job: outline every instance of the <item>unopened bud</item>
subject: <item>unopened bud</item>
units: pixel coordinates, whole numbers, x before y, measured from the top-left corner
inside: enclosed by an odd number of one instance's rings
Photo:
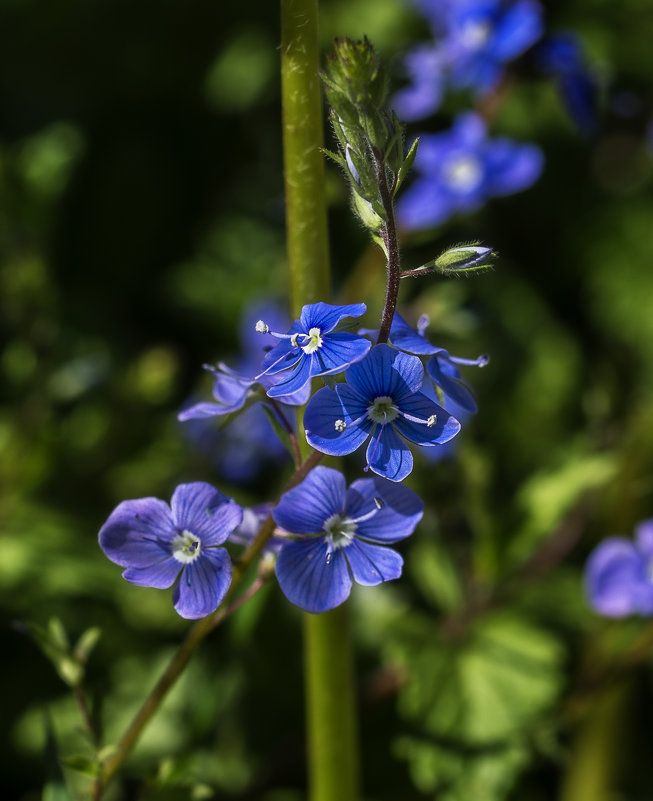
[[[485,247],[478,245],[467,245],[449,249],[439,256],[434,262],[434,268],[440,272],[460,272],[471,271],[485,268],[490,266],[496,255],[492,248]]]

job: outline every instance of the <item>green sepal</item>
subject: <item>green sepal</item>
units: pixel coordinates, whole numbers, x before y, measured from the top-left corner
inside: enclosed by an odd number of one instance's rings
[[[384,220],[374,208],[380,204],[371,202],[361,196],[358,192],[353,192],[352,197],[355,212],[369,231],[376,234],[384,225]]]
[[[394,191],[395,196],[401,186],[407,174],[412,167],[416,156],[419,142],[419,138],[416,138],[411,146],[402,163],[397,173],[397,179]]]
[[[84,674],[84,666],[85,660],[70,650],[69,638],[59,618],[52,618],[45,629],[38,625],[30,622],[20,624],[20,628],[24,630],[29,634],[45,656],[53,665],[60,678],[70,687],[76,687],[80,685]]]

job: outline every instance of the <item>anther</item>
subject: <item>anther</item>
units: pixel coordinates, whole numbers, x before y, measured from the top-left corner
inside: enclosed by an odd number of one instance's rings
[[[436,424],[437,420],[437,415],[433,414],[426,420],[427,427],[432,427]]]
[[[385,503],[382,498],[378,497],[374,497],[374,502],[378,510],[384,509]]]
[[[346,424],[344,420],[340,419],[337,419],[334,424],[334,429],[339,432],[343,432],[346,428]]]
[[[270,331],[269,327],[262,319],[256,322],[255,328],[256,332],[266,334]]]

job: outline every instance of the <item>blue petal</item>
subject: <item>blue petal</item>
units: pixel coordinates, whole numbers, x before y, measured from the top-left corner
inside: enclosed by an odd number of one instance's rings
[[[436,111],[441,102],[444,86],[444,79],[442,55],[438,48],[428,47],[419,47],[407,54],[404,61],[407,73],[412,83],[396,94],[392,101],[392,106],[402,120],[409,121],[421,119]]]
[[[230,368],[226,364],[220,363],[218,371],[212,371],[216,378],[213,385],[213,395],[218,402],[236,408],[243,404],[248,390],[254,382],[254,379],[242,375]]]
[[[400,198],[397,207],[397,217],[401,228],[409,231],[433,227],[445,221],[458,210],[456,200],[437,181],[428,176],[416,179],[405,191]]]
[[[378,431],[373,435],[368,446],[366,456],[369,467],[376,473],[393,481],[402,481],[411,472],[413,465],[413,457],[408,447],[389,424],[382,427],[378,427]]]
[[[311,375],[315,376],[331,374],[340,372],[350,365],[360,360],[367,354],[371,347],[370,341],[352,333],[339,332],[326,335],[320,348],[312,354]]]
[[[267,393],[269,397],[280,397],[293,394],[301,391],[306,384],[310,381],[311,375],[311,358],[305,354],[302,353],[298,362],[294,368],[282,377],[280,381],[268,389]]]
[[[492,56],[500,61],[512,60],[521,54],[538,40],[543,32],[543,11],[539,3],[532,0],[522,0],[508,7],[498,20],[494,32],[491,49]]]
[[[635,529],[635,541],[639,551],[649,559],[653,559],[653,519],[647,519],[640,522]]]
[[[115,508],[99,532],[99,544],[109,559],[122,567],[142,568],[158,563],[170,556],[169,543],[177,534],[169,506],[158,498],[149,497],[140,499],[124,501]]]
[[[231,583],[231,561],[227,552],[224,548],[210,549],[203,549],[197,560],[185,566],[173,593],[173,606],[180,616],[186,619],[196,619],[204,617],[215,611],[223,599]]]
[[[305,385],[295,392],[279,396],[279,400],[284,404],[291,406],[302,406],[307,403],[311,395],[311,385],[309,381]],[[278,383],[277,379],[277,375],[271,377],[276,380],[268,382],[262,381],[263,385],[265,386],[266,390]],[[264,376],[263,379],[268,378],[268,376]],[[283,374],[279,377],[283,379]]]
[[[507,195],[527,189],[538,179],[543,169],[544,159],[541,150],[534,145],[522,144],[516,144],[508,139],[498,138],[487,144],[485,156],[487,172],[487,180],[486,187],[488,195]]]
[[[449,441],[460,431],[461,426],[459,421],[440,406],[421,393],[415,393],[402,403],[400,411],[425,421],[433,415],[437,416],[435,424],[429,427],[426,423],[413,422],[400,415],[393,422],[399,433],[414,443],[424,446],[436,445]]]
[[[324,523],[334,514],[342,514],[344,510],[346,488],[344,476],[337,470],[319,465],[311,471],[301,484],[291,489],[283,495],[279,504],[272,512],[273,517],[278,526],[288,532],[295,534],[308,534],[322,532]]]
[[[192,419],[204,419],[216,416],[227,414],[237,410],[243,406],[245,398],[243,395],[242,402],[230,407],[225,405],[206,402],[199,403],[183,411],[178,414],[178,420],[182,422]]]
[[[473,414],[477,412],[477,406],[473,396],[469,389],[459,377],[459,372],[455,366],[444,359],[441,359],[436,356],[427,362],[426,369],[427,373],[433,380],[451,400],[466,411]]]
[[[346,512],[348,517],[355,518],[363,515],[376,507],[375,499],[380,498],[384,505],[375,515],[358,523],[356,536],[374,542],[395,542],[412,534],[423,515],[424,503],[417,494],[405,486],[380,477],[358,479],[352,483],[347,493]]]
[[[139,586],[150,587],[160,589],[166,589],[172,585],[182,569],[183,565],[173,557],[169,557],[160,562],[145,567],[137,568],[128,568],[124,570],[122,574],[123,578],[132,584]]]
[[[406,322],[397,311],[395,312],[390,333],[390,338],[394,346],[398,349],[412,354],[421,355],[432,355],[441,351],[441,348],[433,346],[425,337],[421,335]]]
[[[417,357],[405,354],[385,344],[381,344],[373,347],[366,358],[348,368],[345,375],[347,382],[352,388],[370,403],[376,398],[384,396],[392,397],[398,405],[403,398],[418,390],[422,385],[424,370],[421,362]]]
[[[586,567],[585,584],[588,599],[595,610],[601,614],[611,617],[622,617],[633,613],[649,614],[653,613],[653,584],[646,578],[646,562],[630,540],[614,537],[603,541],[591,555]]]
[[[209,545],[217,545],[227,540],[229,534],[242,522],[242,508],[204,481],[180,485],[175,489],[171,502],[173,518],[177,527],[181,530],[188,530],[200,538],[202,547]]]
[[[337,384],[335,390],[326,387],[318,390],[308,403],[304,416],[304,426],[308,443],[321,452],[333,455],[345,455],[353,452],[365,442],[374,424],[367,416],[367,402],[348,386],[343,384]],[[338,420],[343,420],[346,426],[343,432],[336,430],[334,423]]]
[[[292,346],[289,339],[284,339],[275,347],[267,353],[263,359],[261,366],[262,372],[256,377],[259,381],[264,375],[274,375],[274,374],[292,367],[305,355],[298,346]]]
[[[355,581],[359,584],[365,586],[374,586],[386,581],[399,578],[402,572],[403,558],[394,550],[388,547],[369,544],[355,539],[344,550]]]
[[[328,559],[328,546],[324,538],[310,539],[287,543],[281,550],[276,563],[275,573],[284,594],[290,602],[308,612],[319,613],[332,609],[344,602],[350,593],[352,584],[346,560],[342,549],[336,549]]]
[[[300,320],[304,333],[308,333],[311,328],[319,328],[322,334],[327,333],[333,330],[341,319],[348,317],[352,317],[356,318],[362,316],[366,310],[366,305],[362,303],[339,306],[320,302],[318,303],[304,306],[301,313]]]

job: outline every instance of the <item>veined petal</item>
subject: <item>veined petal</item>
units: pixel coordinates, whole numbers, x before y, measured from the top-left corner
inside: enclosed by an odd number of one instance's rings
[[[322,346],[311,355],[311,376],[317,376],[337,373],[342,371],[347,367],[363,358],[371,348],[371,342],[355,334],[344,332],[329,333],[324,337]]]
[[[182,422],[192,419],[203,419],[226,414],[236,411],[244,405],[245,397],[243,394],[242,400],[235,405],[229,406],[207,402],[202,402],[194,405],[183,411],[178,414],[178,420]]]
[[[150,587],[160,589],[165,589],[171,586],[174,582],[182,569],[183,565],[173,557],[171,556],[162,561],[145,567],[137,568],[128,568],[123,571],[122,577],[132,584],[139,586]]]
[[[395,312],[390,333],[390,339],[393,345],[398,349],[412,354],[421,355],[432,355],[441,351],[442,349],[431,344],[425,337],[421,335],[406,322],[397,311]]]
[[[397,579],[402,575],[403,559],[398,552],[389,547],[374,545],[354,539],[344,550],[355,581],[359,584],[365,586],[373,586],[388,580]]]
[[[304,406],[308,401],[311,394],[311,383],[308,382],[298,390],[289,394],[284,394],[279,396],[279,401],[284,404],[291,406]],[[266,390],[275,385],[279,381],[274,380],[267,383],[263,381]],[[276,380],[278,376],[276,374],[273,376],[265,376],[262,378],[267,379],[272,378]],[[281,374],[281,378],[283,379],[283,374]]]
[[[212,613],[222,601],[231,583],[231,562],[228,554],[224,548],[208,549],[202,548],[200,557],[195,561],[185,566],[173,594],[173,606],[180,616],[186,619],[196,619],[204,617]]]
[[[348,317],[352,317],[356,318],[362,316],[366,310],[366,305],[362,303],[345,305],[341,306],[320,302],[303,306],[300,318],[302,329],[306,334],[311,328],[318,327],[323,335],[333,330],[341,319]]]
[[[336,607],[345,601],[351,590],[351,579],[345,556],[340,548],[334,550],[329,558],[329,546],[324,538],[313,538],[288,543],[281,549],[276,563],[275,572],[283,593],[290,602],[308,612],[320,613]]]
[[[277,345],[267,352],[262,361],[261,366],[261,374],[272,374],[288,368],[294,365],[303,354],[297,345],[292,345],[290,336],[280,340]],[[305,333],[299,321],[295,321],[288,331],[289,336],[296,333]]]
[[[353,452],[365,442],[374,424],[367,416],[367,405],[365,400],[345,384],[337,384],[335,390],[325,387],[319,390],[309,401],[304,414],[304,424],[307,440],[311,446],[324,453],[335,455],[345,455]],[[336,428],[336,421],[342,421],[346,427],[342,430]]]
[[[334,514],[342,514],[345,506],[346,488],[344,476],[337,470],[319,465],[311,471],[301,483],[284,494],[276,508],[271,512],[276,524],[289,533],[298,534],[308,534],[322,532],[324,523]]]
[[[376,476],[372,478],[358,479],[352,483],[347,493],[346,506],[346,515],[351,518],[360,517],[375,507],[375,499],[381,499],[383,506],[374,516],[357,523],[357,537],[374,542],[381,542],[385,543],[398,541],[412,534],[423,515],[424,503],[418,495],[403,484],[398,483]]]
[[[172,514],[177,527],[181,530],[188,530],[200,538],[202,546],[217,545],[225,541],[233,529],[242,522],[242,508],[225,496],[205,481],[179,485],[175,490],[171,502]]]
[[[366,456],[369,467],[376,473],[392,481],[402,481],[412,471],[413,463],[413,458],[409,448],[393,429],[391,423],[381,427],[380,425],[372,437],[368,446]]]
[[[440,360],[437,355],[427,362],[426,369],[427,373],[433,380],[451,400],[466,411],[473,414],[477,412],[477,406],[473,396],[470,390],[460,378],[459,372],[455,366],[444,359]]]
[[[347,383],[370,403],[379,396],[391,396],[397,403],[405,396],[417,391],[421,387],[424,371],[421,361],[417,357],[405,354],[385,344],[381,344],[373,347],[367,357],[348,368],[346,372]]]
[[[215,399],[221,403],[238,409],[244,402],[248,390],[254,382],[254,378],[249,378],[241,375],[225,365],[222,365],[220,370],[213,373],[216,377],[213,386],[213,394]]]
[[[459,421],[443,408],[431,400],[420,392],[412,395],[404,400],[400,407],[400,411],[425,421],[433,416],[437,418],[432,426],[410,420],[400,414],[393,422],[399,433],[411,441],[419,445],[428,446],[444,443],[453,438],[460,430],[461,426]]]
[[[169,505],[157,498],[147,497],[140,499],[124,501],[115,508],[99,532],[99,544],[109,559],[122,567],[142,568],[160,562],[170,556],[170,543],[176,534],[176,530]]]
[[[287,395],[291,395],[300,391],[310,381],[311,375],[311,358],[304,353],[293,368],[286,374],[282,378],[279,382],[270,387],[267,391],[268,397],[281,397]]]

